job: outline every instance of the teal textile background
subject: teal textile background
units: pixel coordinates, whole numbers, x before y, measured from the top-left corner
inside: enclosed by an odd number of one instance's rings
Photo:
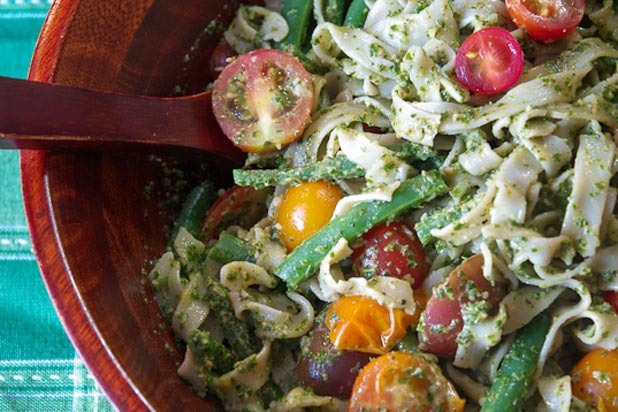
[[[19,173],[19,154],[15,151],[0,151],[0,400],[0,411],[109,411],[113,409],[86,368],[67,337],[54,310],[41,279],[33,253],[24,215]],[[19,78],[26,78],[30,60],[39,31],[52,0],[0,0],[0,75]]]

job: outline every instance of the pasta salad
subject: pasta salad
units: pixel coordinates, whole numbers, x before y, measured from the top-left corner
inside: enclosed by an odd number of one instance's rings
[[[618,193],[618,4],[612,1],[454,0],[271,0],[262,5],[242,5],[213,55],[213,110],[223,131],[247,156],[244,167],[234,171],[235,187],[218,193],[208,181],[193,190],[183,207],[168,248],[149,274],[157,299],[187,355],[177,371],[199,394],[216,396],[226,410],[235,411],[464,411],[519,411],[618,410],[618,220],[616,205]]]

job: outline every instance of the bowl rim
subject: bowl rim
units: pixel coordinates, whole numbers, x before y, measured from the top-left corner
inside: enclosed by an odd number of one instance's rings
[[[70,340],[99,386],[116,409],[121,410],[144,411],[153,409],[134,386],[102,339],[97,328],[87,312],[81,310],[83,303],[75,284],[71,280],[71,269],[68,265],[59,238],[47,180],[47,163],[49,152],[44,151],[24,150],[20,152],[20,165],[22,192],[27,223],[35,255],[42,278],[56,312]],[[35,46],[28,75],[29,80],[54,83],[58,60],[63,48],[63,38],[68,29],[79,4],[79,0],[56,0],[51,6],[43,25]],[[71,320],[64,317],[63,313],[71,313]],[[105,369],[93,367],[98,364],[106,365]]]

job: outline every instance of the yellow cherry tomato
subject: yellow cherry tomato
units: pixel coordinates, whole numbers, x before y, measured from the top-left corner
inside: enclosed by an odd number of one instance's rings
[[[415,318],[401,310],[391,308],[381,305],[375,300],[367,297],[353,295],[340,297],[329,309],[326,315],[325,322],[330,332],[329,337],[334,347],[340,350],[350,350],[378,354],[384,354],[390,350],[404,337],[409,326],[414,322]]]
[[[592,403],[600,412],[618,412],[618,350],[614,350],[610,351],[598,348],[588,353],[576,364],[571,373],[572,379],[572,389],[573,395],[580,399]]]
[[[407,411],[428,412],[438,411],[459,412],[463,410],[465,403],[458,395],[453,385],[443,374],[438,365],[422,353],[390,352],[371,360],[361,371],[355,381],[347,412]]]
[[[302,183],[287,190],[283,196],[276,215],[276,221],[280,226],[280,237],[288,250],[292,250],[330,221],[337,203],[343,196],[338,187],[327,181]]]

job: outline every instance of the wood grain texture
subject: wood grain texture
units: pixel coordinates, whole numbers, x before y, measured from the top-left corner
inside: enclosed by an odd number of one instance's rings
[[[220,156],[241,166],[245,155],[228,140],[218,126],[212,112],[211,92],[207,91],[189,96],[171,97],[153,97],[97,91],[48,83],[0,77],[0,148],[58,150],[123,151],[134,151],[150,154],[188,154],[191,150],[200,151],[202,155]]]
[[[176,165],[188,181],[195,181],[209,173],[222,185],[229,184],[229,164],[206,161],[197,157],[165,158],[156,162],[147,156],[132,154],[74,153],[38,151],[22,151],[21,158],[23,193],[30,231],[41,271],[52,300],[71,339],[112,403],[121,411],[142,411],[216,410],[215,404],[200,398],[177,376],[176,370],[182,356],[145,280],[144,269],[164,250],[166,227],[170,217],[169,187],[163,185],[166,175],[162,164]],[[228,21],[237,2],[226,2],[227,8],[212,0],[57,0],[52,7],[36,48],[28,78],[34,80],[104,90],[166,96],[203,90],[208,81],[206,68],[209,54],[217,40],[218,33],[207,29],[212,20]],[[183,59],[189,50],[193,58]]]

